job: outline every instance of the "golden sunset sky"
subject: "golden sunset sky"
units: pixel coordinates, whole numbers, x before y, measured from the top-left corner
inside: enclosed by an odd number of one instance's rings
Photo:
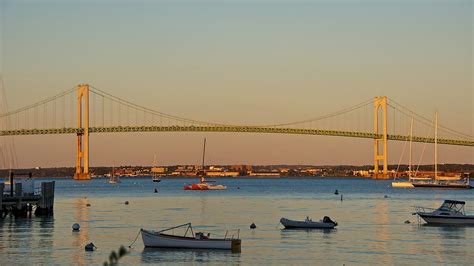
[[[0,0],[0,67],[10,111],[70,89],[80,83],[87,83],[116,96],[162,112],[199,120],[233,124],[274,124],[305,119],[333,112],[379,95],[385,95],[429,118],[438,110],[443,125],[473,136],[473,3],[468,0],[432,1],[414,0],[350,1],[178,1],[42,1]],[[117,165],[151,165],[155,153],[160,164],[199,164],[202,139],[208,137],[208,164],[372,164],[372,140],[336,137],[225,133],[119,133],[91,135],[91,166],[111,165],[114,160]],[[75,157],[75,137],[71,135],[15,137],[20,167],[74,166]],[[473,148],[440,145],[440,163],[474,163]],[[403,143],[390,142],[389,162],[398,163]],[[428,145],[422,163],[432,163],[432,145]],[[416,161],[422,148],[422,144],[416,144],[415,152]]]

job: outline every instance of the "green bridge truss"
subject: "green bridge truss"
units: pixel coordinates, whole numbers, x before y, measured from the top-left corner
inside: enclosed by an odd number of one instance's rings
[[[263,133],[286,134],[313,135],[334,136],[375,139],[380,138],[383,135],[366,132],[360,132],[313,129],[306,129],[275,127],[241,126],[217,126],[214,125],[210,126],[134,126],[98,127],[89,127],[89,133],[108,133],[131,132],[228,132],[251,133]],[[84,132],[84,128],[55,128],[51,129],[32,129],[6,130],[0,131],[0,136],[31,135],[60,134],[80,134]],[[474,146],[474,140],[447,139],[439,138],[437,143],[441,144],[467,146]],[[388,135],[388,140],[404,141],[408,141],[410,137],[402,135]],[[413,136],[413,142],[421,142],[434,143],[434,138],[421,137]]]

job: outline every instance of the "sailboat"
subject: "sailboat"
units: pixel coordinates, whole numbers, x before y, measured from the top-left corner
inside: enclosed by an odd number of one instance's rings
[[[120,183],[120,181],[119,176],[115,176],[115,165],[114,163],[112,170],[111,176],[108,182],[110,184],[115,184]]]
[[[414,188],[413,184],[412,183],[412,179],[414,178],[412,174],[412,147],[413,127],[413,116],[411,120],[410,133],[409,152],[409,162],[408,181],[395,181],[395,179],[392,183],[392,187],[401,188]]]
[[[205,161],[206,139],[204,139],[203,153],[202,164],[202,170],[197,173],[200,177],[200,182],[196,184],[197,183],[194,183],[190,185],[186,185],[184,186],[184,190],[223,190],[227,189],[227,187],[223,185],[215,185],[209,184],[210,180],[206,182],[205,178],[204,161]]]
[[[458,176],[438,176],[438,145],[437,141],[438,137],[438,114],[436,111],[435,116],[435,144],[434,161],[435,159],[434,167],[435,169],[434,178],[416,179],[413,180],[412,183],[415,188],[419,187],[428,188],[435,188],[458,189],[471,189],[470,181],[468,176],[464,177]]]
[[[152,181],[155,182],[161,182],[161,179],[159,175],[158,176],[158,172],[156,166],[156,153],[154,156],[153,166],[151,170],[152,174]]]

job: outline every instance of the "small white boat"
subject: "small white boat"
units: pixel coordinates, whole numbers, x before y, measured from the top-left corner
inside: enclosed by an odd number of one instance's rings
[[[121,183],[121,182],[118,176],[115,176],[113,173],[108,181],[109,184],[114,184]]]
[[[114,184],[121,183],[119,176],[115,176],[115,164],[114,162],[111,175],[109,180],[108,181],[109,184]]]
[[[414,188],[413,182],[412,181],[413,177],[412,164],[412,148],[413,128],[413,122],[414,120],[412,116],[410,130],[409,150],[409,155],[408,174],[408,181],[396,181],[396,176],[391,184],[393,188]],[[397,169],[398,171],[398,166]]]
[[[156,166],[156,153],[154,156],[153,167],[151,168],[152,176],[152,181],[155,182],[161,182],[161,180],[158,169]]]
[[[474,225],[474,215],[466,215],[464,208],[465,203],[464,201],[450,200],[445,200],[441,206],[437,209],[426,208],[422,207],[415,207],[415,211],[414,215],[417,215],[423,219],[427,224],[448,225]]]
[[[141,229],[142,239],[145,247],[162,248],[174,248],[197,249],[209,249],[230,250],[234,252],[241,252],[241,239],[239,239],[239,229],[237,232],[237,239],[233,235],[229,237],[227,231],[224,238],[211,238],[209,233],[206,235],[201,232],[194,233],[191,223],[181,225],[156,232],[149,230]],[[181,236],[169,234],[165,234],[164,232],[187,226],[184,236]],[[192,236],[186,236],[189,231]]]
[[[414,188],[413,183],[409,181],[393,181],[392,183],[392,187],[397,188]]]
[[[287,229],[314,229],[318,228],[323,229],[332,229],[339,224],[336,223],[338,222],[333,221],[327,216],[325,216],[322,220],[315,222],[311,219],[308,217],[303,221],[289,220],[291,219],[282,218],[280,219],[280,223]]]

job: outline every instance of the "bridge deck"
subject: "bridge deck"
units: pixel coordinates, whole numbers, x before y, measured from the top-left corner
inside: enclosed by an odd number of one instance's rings
[[[229,132],[252,133],[296,134],[307,135],[313,135],[336,136],[360,138],[378,139],[382,138],[382,134],[376,134],[369,132],[341,131],[333,130],[309,129],[274,127],[242,126],[229,126],[225,125],[219,126],[214,125],[210,126],[128,126],[124,127],[120,126],[112,127],[89,127],[89,133],[108,133],[131,132]],[[52,129],[30,129],[8,130],[0,131],[0,136],[29,135],[60,134],[83,134],[84,128],[54,128]],[[467,146],[474,146],[474,140],[449,139],[439,138],[437,143],[441,144]],[[403,141],[408,141],[410,137],[405,135],[388,135],[388,140]],[[421,137],[417,136],[413,136],[413,142],[421,142],[434,143],[434,138]]]

